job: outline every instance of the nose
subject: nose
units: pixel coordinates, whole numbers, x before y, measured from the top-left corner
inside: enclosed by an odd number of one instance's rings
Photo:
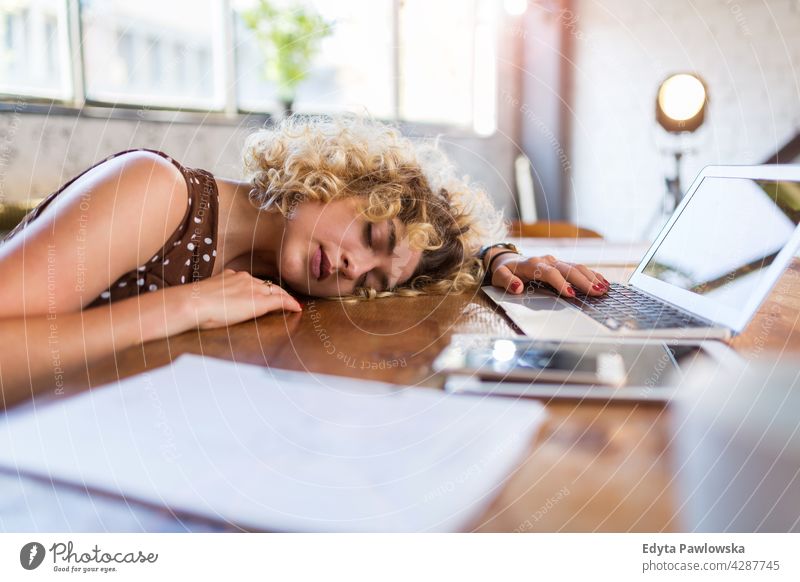
[[[364,273],[368,272],[374,268],[375,258],[369,253],[343,253],[341,257],[340,267],[340,271],[347,279],[354,280],[358,280]]]

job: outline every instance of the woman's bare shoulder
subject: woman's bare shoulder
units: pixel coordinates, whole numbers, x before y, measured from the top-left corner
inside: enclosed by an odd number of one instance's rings
[[[61,192],[34,221],[0,247],[0,277],[5,283],[0,292],[0,317],[36,313],[77,310],[89,303],[120,276],[142,264],[158,250],[181,223],[188,204],[188,188],[181,170],[167,159],[150,151],[132,151],[114,157],[82,174]],[[57,289],[53,296],[48,296],[47,289]]]

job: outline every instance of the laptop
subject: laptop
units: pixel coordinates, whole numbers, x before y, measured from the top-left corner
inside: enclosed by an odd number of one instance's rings
[[[574,299],[558,297],[542,285],[530,285],[524,295],[512,295],[493,287],[483,288],[488,296],[507,313],[524,334],[539,339],[582,339],[611,336],[681,339],[727,339],[744,329],[794,256],[800,244],[800,165],[762,165],[758,166],[708,166],[695,179],[684,198],[625,284],[613,284],[607,295],[598,298],[579,295]]]

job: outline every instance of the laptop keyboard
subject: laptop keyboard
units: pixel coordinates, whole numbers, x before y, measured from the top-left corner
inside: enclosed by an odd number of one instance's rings
[[[607,295],[599,297],[588,296],[578,293],[576,298],[561,297],[566,301],[605,326],[613,330],[624,328],[631,329],[653,329],[710,327],[711,323],[686,313],[630,287],[612,283]]]

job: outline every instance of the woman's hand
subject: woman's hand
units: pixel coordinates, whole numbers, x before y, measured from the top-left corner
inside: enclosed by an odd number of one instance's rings
[[[539,257],[526,257],[512,253],[507,253],[497,258],[492,265],[493,272],[491,277],[492,285],[503,289],[510,293],[517,294],[523,293],[526,283],[535,281],[549,284],[559,295],[564,295],[568,297],[575,297],[576,289],[584,294],[594,296],[601,296],[608,291],[610,284],[602,275],[582,265],[569,263],[561,261],[550,255]]]
[[[200,329],[211,329],[231,325],[258,317],[268,312],[280,310],[298,312],[302,310],[300,304],[290,295],[276,284],[268,284],[244,271],[236,271],[227,268],[220,274],[198,282],[182,285],[165,290],[179,292],[182,308],[188,310],[188,316]]]

